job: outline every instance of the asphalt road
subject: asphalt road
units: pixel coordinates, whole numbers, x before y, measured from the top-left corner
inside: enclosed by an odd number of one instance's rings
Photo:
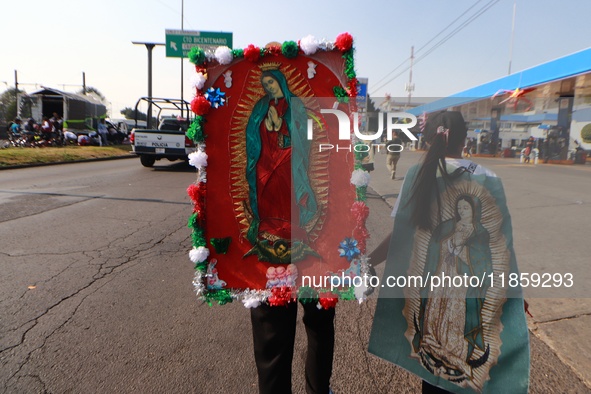
[[[131,159],[0,171],[0,393],[257,393],[249,314],[242,304],[209,307],[198,302],[192,288],[193,265],[188,260],[190,234],[186,224],[192,208],[185,190],[194,179],[194,171],[182,164],[158,163],[154,169],[143,169],[137,159]],[[533,271],[543,256],[554,258],[569,249],[568,260],[575,268],[588,257],[589,243],[579,245],[578,228],[588,222],[590,186],[588,168],[539,169],[501,166],[495,171],[508,173],[505,184],[513,216],[518,260]],[[332,383],[335,393],[419,393],[420,380],[402,370],[365,352],[375,304],[374,298],[359,306],[356,302],[340,302],[337,307],[337,340]],[[534,334],[541,330],[553,338],[549,325],[558,330],[556,323],[576,322],[577,307],[588,318],[589,299],[532,300],[532,393],[589,393],[576,370],[561,355],[562,346]],[[368,228],[373,236],[368,246],[372,249],[391,228],[390,205],[401,182],[389,180],[379,165],[367,200],[371,210]],[[562,205],[570,220],[565,228],[553,216],[540,224],[530,205],[512,206],[511,195],[521,193],[521,181],[531,175],[540,190],[553,183],[557,201],[573,201]],[[295,393],[303,393],[304,330],[300,323],[297,334],[293,384]],[[408,152],[400,162],[400,175],[419,155]],[[583,327],[584,333],[558,332],[570,344],[590,329]],[[553,243],[544,245],[539,232],[551,231]],[[535,188],[530,193],[533,200],[539,197]],[[562,306],[552,306],[552,302],[563,302]],[[521,234],[521,227],[532,230]],[[582,367],[590,367],[588,358]]]

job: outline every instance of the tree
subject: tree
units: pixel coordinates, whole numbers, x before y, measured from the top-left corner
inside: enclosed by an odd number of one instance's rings
[[[591,123],[586,125],[582,128],[581,135],[581,136],[584,142],[588,143],[591,142]]]
[[[136,110],[129,107],[126,107],[119,112],[127,119],[135,119],[136,117]],[[137,119],[140,120],[147,120],[147,114],[143,113],[144,112],[137,111]]]
[[[136,110],[129,107],[126,107],[119,112],[127,119],[135,120],[136,118]],[[140,121],[138,120],[146,121],[147,119],[147,114],[140,111],[137,111],[137,120]],[[152,117],[152,124],[158,124],[158,120],[156,117]]]
[[[376,112],[379,110],[377,109],[376,109],[375,105],[369,94],[367,96],[367,112]]]
[[[0,96],[0,117],[5,119],[8,122],[12,121],[17,115],[17,92],[16,88],[11,88],[3,92]],[[23,91],[18,91],[19,94]]]
[[[85,95],[90,93],[90,95],[92,95],[98,98],[99,100],[100,101],[104,103],[106,100],[105,96],[97,89],[91,86],[87,86],[86,89],[82,88],[76,93]]]
[[[383,116],[375,106],[375,105],[369,94],[367,96],[367,106],[368,126],[368,130],[373,132],[377,131],[379,124],[379,116]]]

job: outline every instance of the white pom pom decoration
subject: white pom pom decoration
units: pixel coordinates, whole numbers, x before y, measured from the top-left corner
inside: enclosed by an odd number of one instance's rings
[[[203,87],[207,79],[206,75],[200,72],[198,72],[192,76],[191,83],[193,87],[199,90],[201,90]]]
[[[190,260],[194,263],[200,263],[206,260],[209,255],[209,251],[206,247],[201,246],[200,247],[192,249],[189,254]]]
[[[216,49],[214,54],[216,59],[220,64],[225,65],[231,63],[233,59],[233,57],[231,49],[226,46],[221,46]]]
[[[243,298],[242,302],[246,308],[254,308],[258,307],[261,303],[261,302],[257,297],[253,296],[251,297],[247,297]]]
[[[363,281],[360,286],[356,286],[354,290],[354,292],[355,296],[359,303],[360,304],[364,301],[366,300],[366,295],[367,287],[366,285]]]
[[[204,151],[198,150],[195,152],[193,152],[188,155],[190,165],[195,167],[198,169],[200,169],[207,166],[207,161],[208,157],[206,153]]]
[[[300,47],[305,54],[307,55],[311,55],[315,53],[318,49],[318,43],[314,37],[312,35],[308,35],[300,40]]]
[[[371,178],[369,173],[363,170],[359,169],[353,171],[351,178],[351,183],[357,187],[363,187],[368,185],[370,181],[370,177]]]

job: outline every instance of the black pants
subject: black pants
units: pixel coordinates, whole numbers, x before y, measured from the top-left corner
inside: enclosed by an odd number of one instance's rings
[[[258,372],[259,390],[260,394],[291,394],[291,380],[292,360],[294,351],[297,311],[297,303],[292,302],[287,307],[273,307],[263,304],[256,308],[251,309],[251,315],[255,360]],[[316,303],[305,303],[304,308],[304,315],[303,320],[307,335],[307,352],[305,369],[306,387],[307,394],[328,394],[332,367],[334,347],[334,320],[335,312],[334,308],[326,310],[317,308]]]

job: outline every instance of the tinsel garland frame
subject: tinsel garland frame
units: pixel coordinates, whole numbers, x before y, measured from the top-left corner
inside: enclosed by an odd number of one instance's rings
[[[298,299],[305,303],[312,302],[323,308],[333,308],[339,299],[364,301],[365,295],[351,286],[345,289],[322,289],[318,291],[311,288],[301,287],[296,291],[285,287],[262,290],[247,289],[242,291],[227,289],[208,289],[205,284],[207,278],[208,260],[196,262],[193,284],[197,296],[209,304],[217,303],[221,305],[240,299],[246,307],[255,307],[264,302],[274,305],[283,305]],[[303,40],[306,46],[305,51],[300,47],[300,42],[286,41],[281,46],[260,48],[252,44],[243,49],[217,51],[218,56],[224,55],[224,59],[216,59],[226,64],[230,55],[235,59],[244,58],[249,61],[256,62],[265,57],[272,57],[281,54],[288,58],[293,58],[304,52],[329,51],[340,50],[344,61],[344,72],[347,78],[346,88],[335,86],[333,92],[337,101],[349,103],[353,112],[356,112],[356,98],[358,91],[358,83],[355,71],[353,37],[348,33],[341,33],[334,42],[316,42],[312,36],[308,36]],[[193,212],[188,221],[188,226],[191,230],[193,250],[208,247],[203,227],[206,195],[206,171],[204,167],[199,167],[196,182],[188,187],[187,192],[193,203]],[[365,247],[369,234],[364,224],[367,218],[366,193],[366,186],[356,188],[356,199],[351,209],[351,213],[357,222],[353,234],[360,248],[360,253],[355,257],[359,259],[362,275],[367,275],[369,268]],[[196,142],[199,149],[205,152],[205,144],[207,137],[204,116],[214,108],[204,98],[205,92],[196,86],[195,97],[191,106],[196,115],[186,134],[188,138]],[[206,68],[208,61],[212,61],[216,54],[206,53],[202,48],[192,48],[188,55],[190,61],[195,64],[196,71],[207,77]],[[362,169],[360,155],[356,152],[354,170]],[[353,141],[353,145],[361,142]]]

